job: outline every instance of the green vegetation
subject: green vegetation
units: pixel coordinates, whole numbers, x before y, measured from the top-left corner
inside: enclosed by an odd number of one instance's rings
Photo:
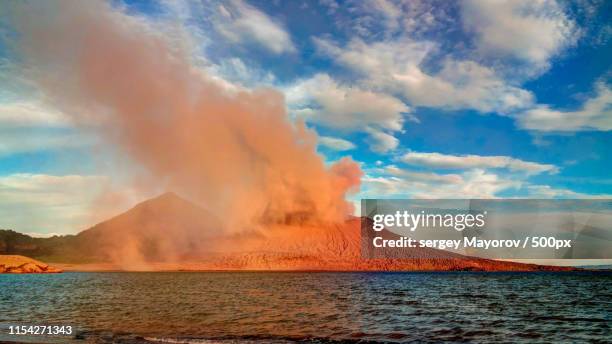
[[[36,238],[10,230],[0,230],[0,255],[22,255],[35,258],[43,261],[57,263],[78,263],[99,262],[100,258],[93,255],[91,250],[87,249],[92,245],[88,245],[84,238],[75,235],[55,236],[48,238]]]

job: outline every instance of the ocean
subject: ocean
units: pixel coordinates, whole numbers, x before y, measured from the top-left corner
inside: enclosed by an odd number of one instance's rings
[[[0,341],[40,343],[287,343],[384,342],[393,343],[416,342],[608,342],[612,342],[612,272],[545,272],[531,273],[433,272],[348,273],[326,272],[142,272],[68,273],[59,274],[0,275]],[[71,326],[71,335],[10,335],[11,326],[38,326],[43,325]]]

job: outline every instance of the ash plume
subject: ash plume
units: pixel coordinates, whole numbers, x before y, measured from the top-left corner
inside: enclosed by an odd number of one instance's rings
[[[161,30],[148,20],[127,14],[124,10],[103,2],[54,1],[12,4],[6,10],[14,34],[9,35],[8,42],[18,54],[25,75],[32,80],[50,104],[68,114],[77,126],[93,130],[104,139],[104,143],[115,146],[154,176],[154,180],[210,209],[230,230],[239,231],[246,226],[260,226],[269,223],[335,222],[343,220],[353,211],[344,196],[359,187],[361,172],[359,166],[347,157],[328,167],[316,152],[316,135],[302,123],[291,123],[286,113],[283,95],[272,89],[247,90],[235,87],[208,74],[193,62],[191,49],[180,29],[172,31]]]

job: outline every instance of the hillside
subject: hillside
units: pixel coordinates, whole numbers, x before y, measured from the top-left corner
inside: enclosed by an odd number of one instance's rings
[[[24,234],[10,230],[0,230],[0,255],[6,255],[10,254],[27,256],[39,258],[56,255],[65,250],[67,242],[69,242],[72,236],[56,236],[49,238],[34,238]]]
[[[197,255],[206,249],[211,235],[219,232],[221,226],[219,221],[203,209],[179,197],[173,193],[166,193],[158,197],[140,203],[122,214],[100,223],[75,235],[57,236],[49,238],[35,238],[10,230],[0,230],[0,254],[20,254],[54,262],[72,263],[114,262],[133,259],[147,260],[172,260]]]
[[[353,218],[344,223],[324,226],[306,226],[298,228],[283,226],[271,227],[265,233],[233,241],[238,250],[213,257],[207,263],[197,265],[194,269],[227,270],[324,270],[347,271],[518,271],[551,271],[572,270],[572,268],[535,265],[468,257],[453,253],[429,248],[419,248],[407,250],[399,250],[384,252],[384,256],[392,258],[363,259],[361,253],[361,240],[369,240],[361,238],[361,218]],[[398,235],[384,230],[381,235],[386,239],[397,239]]]
[[[341,224],[270,224],[258,229],[223,235],[223,228],[217,219],[202,208],[170,192],[158,197],[148,200],[117,216],[96,225],[76,235],[43,239],[31,237],[11,231],[0,231],[0,254],[22,254],[57,263],[112,263],[118,269],[248,270],[443,270],[531,271],[536,270],[566,270],[570,268],[559,268],[467,257],[444,251],[426,248],[389,252],[384,256],[394,258],[361,259],[361,245],[360,218],[352,218]],[[396,234],[386,231],[382,235],[389,239],[396,238]]]
[[[158,197],[142,202],[126,212],[108,220],[100,223],[76,235],[75,239],[78,243],[80,250],[85,250],[93,253],[97,261],[114,261],[128,259],[171,261],[197,256],[202,252],[208,251],[213,236],[222,231],[222,226],[219,220],[203,209],[179,197],[173,193],[166,193]]]

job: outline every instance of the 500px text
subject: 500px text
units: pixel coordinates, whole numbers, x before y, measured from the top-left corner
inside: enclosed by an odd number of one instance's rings
[[[572,247],[572,240],[560,239],[553,237],[526,237],[522,240],[518,239],[480,239],[476,237],[457,239],[440,239],[418,240],[408,237],[403,237],[393,240],[384,239],[381,237],[375,237],[372,241],[373,246],[377,248],[422,248],[453,249],[457,250],[462,247],[465,248],[480,248],[484,249],[497,248],[552,248],[557,250],[561,248],[568,248]]]

